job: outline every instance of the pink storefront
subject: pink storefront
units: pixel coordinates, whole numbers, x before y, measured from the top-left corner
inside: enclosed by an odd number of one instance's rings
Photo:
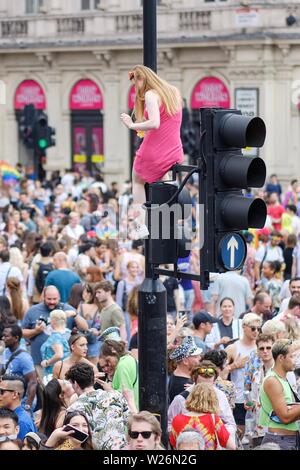
[[[103,95],[98,85],[93,80],[85,79],[77,82],[72,89],[70,96],[71,126],[72,156],[72,169],[82,172],[88,171],[93,173],[102,168],[104,164],[104,149],[103,126],[103,110],[104,106]]]

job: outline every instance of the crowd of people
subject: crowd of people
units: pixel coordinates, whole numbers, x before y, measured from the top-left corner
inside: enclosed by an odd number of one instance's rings
[[[257,196],[265,199],[268,209],[266,227],[245,232],[248,250],[243,270],[220,274],[212,273],[209,291],[201,291],[199,282],[160,276],[167,292],[168,410],[169,443],[162,445],[162,430],[157,417],[139,407],[138,289],[144,279],[145,263],[142,240],[132,239],[131,222],[134,218],[130,180],[121,189],[116,182],[108,184],[100,170],[93,176],[67,171],[61,176],[58,171],[42,182],[29,180],[24,173],[18,184],[0,188],[0,450],[155,450],[207,450],[255,448],[284,449],[299,449],[298,433],[300,376],[300,190],[297,181],[291,181],[291,188],[284,194],[275,175]],[[192,248],[197,246],[196,208],[198,193],[197,178],[188,181],[193,203],[191,218]],[[187,257],[178,260],[179,270],[199,274],[201,260],[197,248]]]

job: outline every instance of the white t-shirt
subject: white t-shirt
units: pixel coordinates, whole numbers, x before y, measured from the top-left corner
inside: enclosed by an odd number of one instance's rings
[[[217,295],[218,297],[216,308],[216,316],[219,317],[220,313],[220,301],[225,297],[229,297],[234,301],[235,307],[235,318],[239,318],[240,314],[246,311],[246,303],[247,299],[252,299],[253,296],[248,279],[238,273],[229,271],[223,274],[220,274],[212,284],[211,293],[213,295]]]
[[[78,240],[81,235],[85,233],[84,228],[80,225],[79,224],[75,227],[72,227],[69,225],[66,226],[64,232],[65,230],[65,234],[69,236],[69,237],[73,239]]]
[[[285,262],[284,261],[283,254],[281,247],[277,246],[274,247],[269,245],[265,246],[266,245],[261,245],[258,249],[255,256],[255,261],[260,262],[260,264],[263,260],[272,262],[273,261],[278,261],[281,263]]]

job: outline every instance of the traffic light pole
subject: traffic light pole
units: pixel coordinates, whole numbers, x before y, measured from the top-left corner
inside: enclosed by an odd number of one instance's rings
[[[34,170],[34,177],[37,181],[39,179],[40,167],[39,154],[37,150],[35,149],[33,150]]]
[[[167,447],[168,440],[167,423],[167,341],[166,336],[167,299],[166,290],[158,275],[154,270],[154,266],[149,261],[150,240],[145,240],[145,279],[139,289],[139,326],[138,330],[139,358],[139,404],[140,410],[146,410],[156,415],[162,426],[162,442]],[[144,40],[144,64],[156,72],[157,68],[157,37],[156,0],[144,0],[143,5]],[[147,211],[148,229],[151,234],[151,218],[150,211]],[[148,185],[145,185],[146,198],[148,202]]]

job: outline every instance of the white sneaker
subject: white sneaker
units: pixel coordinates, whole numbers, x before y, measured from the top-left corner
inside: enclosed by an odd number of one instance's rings
[[[149,232],[147,227],[144,223],[143,225],[136,225],[136,227],[131,234],[131,237],[135,240],[140,240],[148,238],[149,234]]]

